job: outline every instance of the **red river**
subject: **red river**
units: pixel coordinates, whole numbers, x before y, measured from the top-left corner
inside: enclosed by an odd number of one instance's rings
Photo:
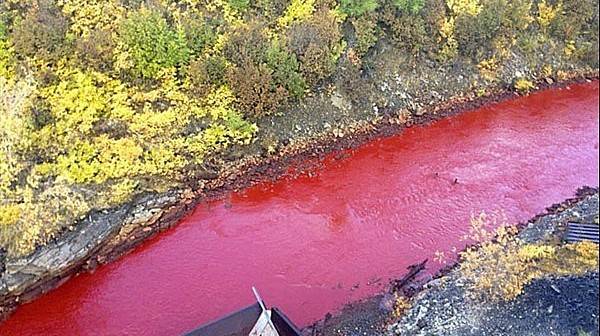
[[[35,301],[20,307],[13,316],[0,326],[0,335],[177,335],[254,301],[250,286],[257,286],[267,303],[276,304],[302,327],[347,303],[381,291],[389,278],[403,275],[407,266],[433,256],[436,251],[450,251],[464,246],[460,238],[466,232],[471,213],[502,211],[510,222],[526,220],[550,205],[572,196],[577,188],[584,185],[598,186],[599,100],[598,81],[558,90],[550,90],[486,107],[443,120],[429,126],[412,128],[400,135],[375,141],[349,153],[349,157],[339,160],[327,159],[323,168],[314,175],[261,184],[242,192],[230,195],[227,200],[201,205],[175,228],[148,241],[132,253],[112,264],[100,267],[95,273],[81,275]],[[431,262],[430,272],[439,266]]]

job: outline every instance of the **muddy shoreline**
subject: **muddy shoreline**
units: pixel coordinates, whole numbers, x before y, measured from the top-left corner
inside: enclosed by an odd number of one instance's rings
[[[396,280],[392,280],[389,284],[386,292],[355,302],[351,302],[336,312],[327,314],[323,319],[303,329],[302,333],[306,336],[353,335],[388,335],[388,326],[398,319],[393,317],[389,302],[393,297],[393,292],[398,289],[393,287]],[[559,214],[573,208],[590,196],[597,195],[600,189],[596,187],[583,186],[577,189],[574,197],[565,200],[547,207],[545,211],[538,214],[526,221],[517,224],[521,234],[532,224],[549,216]],[[431,276],[416,277],[404,286],[409,289],[404,291],[407,298],[417,297],[433,284],[454,271],[460,264],[456,262],[442,269]],[[543,234],[544,228],[538,229],[529,228],[532,232],[528,236],[535,236]],[[565,232],[559,231],[556,235],[562,236]],[[410,309],[419,309],[418,304]]]
[[[110,262],[125,254],[145,240],[173,226],[200,203],[222,198],[230,192],[239,190],[257,183],[300,173],[318,168],[320,161],[328,154],[355,148],[375,139],[399,134],[407,127],[426,124],[489,104],[512,98],[517,94],[506,87],[481,98],[473,95],[450,100],[442,104],[428,107],[424,114],[414,115],[409,123],[398,122],[398,112],[390,110],[382,110],[383,117],[374,122],[360,121],[344,130],[344,135],[340,136],[334,132],[326,132],[306,141],[291,143],[282,148],[276,156],[266,157],[255,156],[240,160],[226,168],[217,178],[200,181],[196,189],[176,190],[160,194],[145,195],[131,203],[112,210],[92,213],[71,231],[66,231],[55,241],[39,249],[30,256],[16,260],[6,260],[0,283],[0,314],[4,319],[21,303],[33,300],[38,296],[59,286],[73,276],[82,272],[91,271],[100,265]],[[598,78],[598,72],[575,75],[568,81],[550,84],[544,81],[539,83],[539,89],[557,88]]]

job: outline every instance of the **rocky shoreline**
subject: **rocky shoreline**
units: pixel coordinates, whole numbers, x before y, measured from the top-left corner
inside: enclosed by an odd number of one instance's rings
[[[410,286],[418,291],[411,299],[411,306],[399,317],[394,316],[389,303],[392,291],[358,302],[350,304],[335,315],[330,315],[304,330],[304,335],[341,335],[348,336],[371,335],[504,335],[508,333],[519,335],[577,335],[579,331],[584,335],[598,335],[598,273],[594,272],[581,276],[546,277],[534,281],[525,288],[523,294],[513,301],[483,304],[473,303],[465,297],[464,281],[455,264],[441,271],[433,278],[415,281]],[[565,235],[567,221],[594,221],[598,216],[599,197],[598,188],[585,187],[578,190],[575,197],[549,207],[545,213],[537,215],[527,222],[519,224],[520,229],[519,238],[528,243],[560,239]]]
[[[516,93],[509,86],[489,91],[481,96],[474,93],[460,95],[439,104],[431,105],[406,117],[405,111],[388,108],[379,110],[381,116],[371,120],[359,119],[342,127],[328,129],[309,137],[302,137],[283,144],[276,154],[267,156],[259,154],[244,157],[232,161],[216,174],[196,181],[194,188],[174,190],[159,194],[148,194],[115,209],[93,212],[70,230],[64,232],[54,241],[37,249],[32,255],[14,260],[4,260],[0,280],[0,316],[5,318],[21,303],[33,300],[40,295],[60,285],[76,274],[92,270],[98,266],[112,261],[125,254],[143,241],[173,226],[199,203],[223,197],[229,192],[239,190],[261,181],[279,178],[286,174],[291,174],[288,168],[295,167],[300,171],[316,167],[325,156],[338,151],[357,147],[371,140],[400,133],[407,127],[422,125],[484,105],[514,97]],[[597,79],[598,71],[590,73],[572,73],[571,77],[561,82],[555,82],[542,79],[538,84],[539,89],[563,87],[573,83]]]

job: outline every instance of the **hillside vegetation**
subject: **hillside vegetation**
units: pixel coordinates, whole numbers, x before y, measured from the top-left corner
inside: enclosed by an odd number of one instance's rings
[[[266,116],[287,111],[286,106],[300,102],[328,80],[343,62],[360,69],[379,40],[386,40],[407,56],[448,65],[458,58],[472,62],[487,79],[494,80],[500,63],[515,49],[525,56],[551,51],[597,67],[598,41],[598,2],[592,0],[306,0],[7,0],[0,2],[0,244],[11,257],[26,255],[73,226],[91,210],[107,209],[129,201],[138,194],[182,186],[207,159],[232,146],[246,146],[261,136],[257,121]],[[550,77],[561,75],[548,63],[538,70]],[[530,78],[520,78],[514,85],[524,91],[531,88]]]

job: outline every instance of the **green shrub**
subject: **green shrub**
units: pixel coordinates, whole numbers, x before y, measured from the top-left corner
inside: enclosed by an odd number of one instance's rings
[[[413,14],[413,15],[417,14],[423,9],[424,5],[424,0],[393,0],[394,5],[402,12],[404,13]]]
[[[211,46],[216,42],[217,36],[215,29],[217,28],[198,15],[194,14],[183,19],[183,28],[185,33],[187,44],[192,53],[199,54],[206,48]]]
[[[0,16],[0,41],[6,41],[8,37],[8,29],[7,25],[3,16]]]
[[[292,97],[299,98],[303,96],[306,89],[306,83],[299,71],[299,63],[294,54],[288,52],[277,43],[274,43],[267,51],[266,60],[267,58],[267,64],[273,72],[272,76],[275,83],[286,88]]]
[[[491,6],[484,6],[484,9],[476,16],[462,15],[457,17],[455,27],[455,35],[457,40],[460,53],[476,59],[483,58],[486,56],[479,54],[488,54],[491,50],[491,43],[499,29],[502,22],[502,17],[493,11]]]
[[[340,0],[340,8],[342,12],[350,16],[358,17],[363,15],[367,13],[375,11],[379,6],[378,0]]]
[[[186,43],[186,38],[184,32],[175,30],[169,26],[166,20],[158,13],[142,7],[140,10],[130,14],[128,18],[122,23],[119,33],[120,40],[128,57],[130,57],[133,63],[133,72],[138,75],[148,78],[156,77],[161,69],[171,67],[178,66],[184,63],[189,59],[190,51]]]
[[[237,11],[241,13],[245,12],[250,6],[250,0],[227,0],[230,6]]]
[[[247,25],[240,26],[230,37],[223,51],[224,55],[234,66],[227,71],[227,80],[238,97],[238,103],[241,109],[248,115],[255,117],[264,115],[274,112],[280,104],[286,101],[288,97],[302,97],[306,88],[306,83],[300,72],[300,64],[294,53],[290,52],[284,44],[276,41],[270,42],[264,32],[264,26],[257,22],[251,22]]]
[[[355,35],[356,39],[356,44],[355,48],[359,55],[361,56],[367,53],[370,48],[375,45],[379,38],[379,31],[376,17],[369,15],[364,15],[357,18],[353,18],[351,22],[354,28]]]
[[[381,12],[381,17],[387,28],[388,34],[391,40],[396,47],[415,53],[425,50],[430,50],[436,48],[437,26],[443,17],[444,6],[441,7],[442,12],[437,12],[435,17],[430,16],[434,13],[421,9],[413,11],[410,6],[415,6],[414,9],[421,5],[411,2],[407,2],[401,5],[395,1],[385,5]],[[408,6],[405,8],[401,6]]]

